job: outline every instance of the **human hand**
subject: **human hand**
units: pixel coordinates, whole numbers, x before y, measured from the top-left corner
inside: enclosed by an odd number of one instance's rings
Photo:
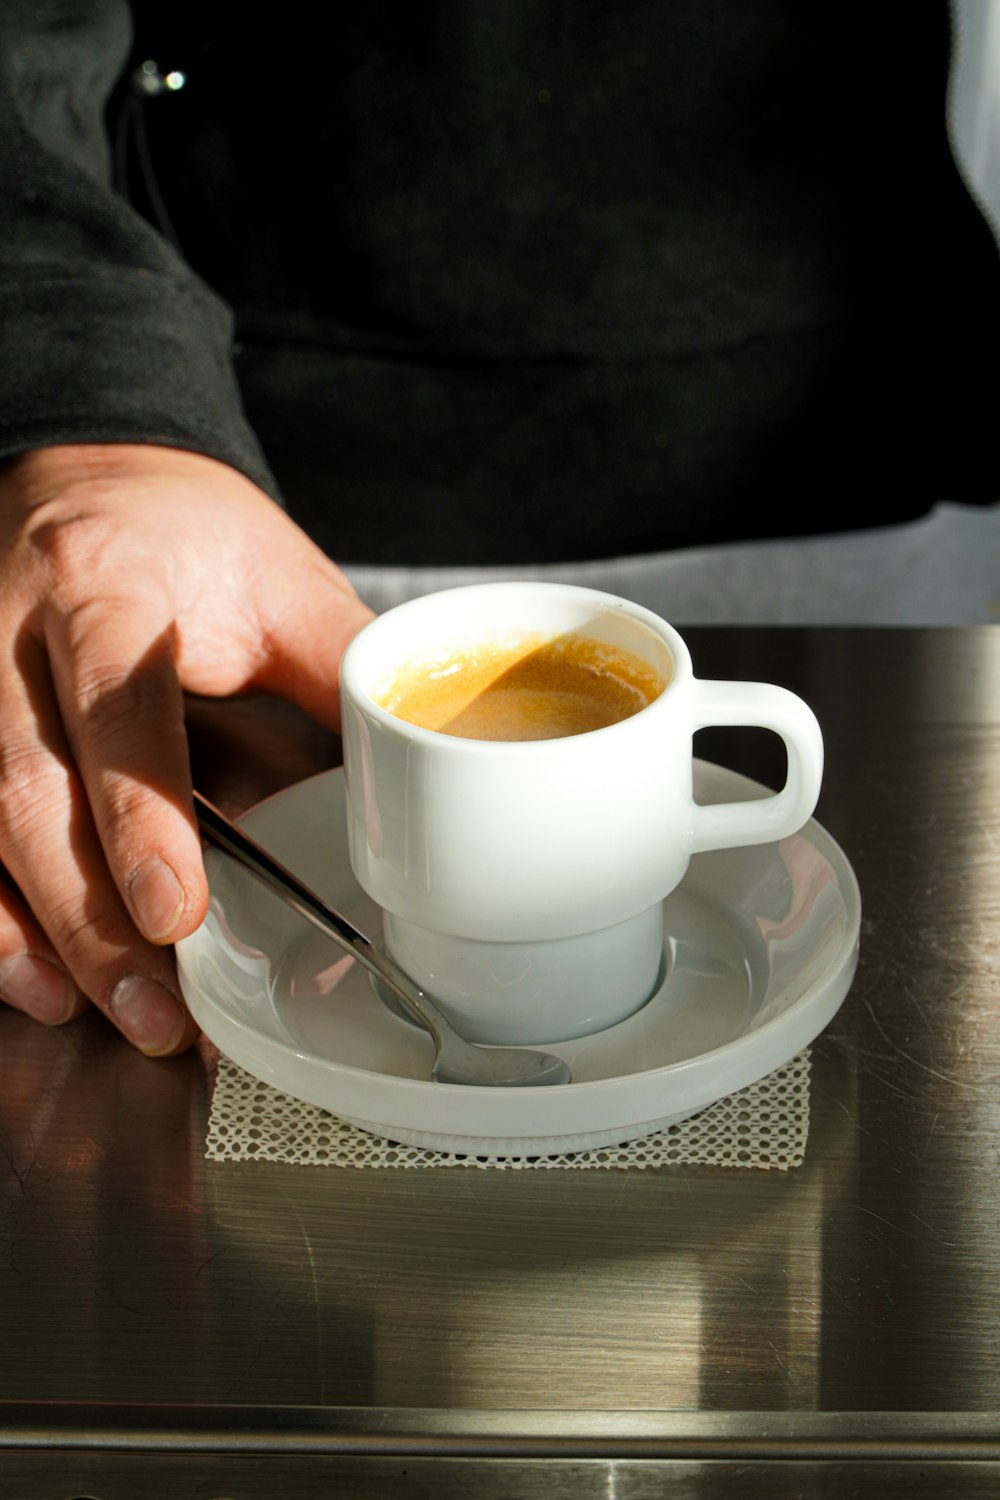
[[[254,688],[290,699],[327,727],[339,730],[338,674],[341,652],[371,616],[340,571],[254,484],[222,463],[191,452],[144,445],[58,446],[26,453],[0,467],[0,861],[8,878],[0,881],[0,998],[50,1025],[69,1020],[96,1004],[142,1052],[162,1056],[183,1051],[197,1031],[180,998],[170,944],[191,933],[205,916],[208,894],[191,803],[183,692],[223,697]]]

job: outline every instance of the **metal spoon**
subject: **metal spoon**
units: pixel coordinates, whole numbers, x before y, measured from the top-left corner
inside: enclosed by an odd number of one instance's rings
[[[357,959],[393,996],[409,1016],[430,1034],[437,1050],[431,1077],[442,1083],[500,1087],[568,1084],[571,1080],[569,1064],[554,1055],[537,1050],[470,1043],[455,1030],[434,1003],[389,958],[347,920],[328,905],[195,790],[194,805],[199,828],[206,841],[230,855],[288,903],[302,916]]]

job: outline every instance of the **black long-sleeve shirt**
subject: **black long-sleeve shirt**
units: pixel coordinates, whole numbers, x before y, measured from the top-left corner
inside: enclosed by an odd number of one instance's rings
[[[61,441],[140,440],[190,447],[230,462],[277,495],[326,548],[343,560],[446,563],[535,561],[649,551],[716,540],[881,523],[922,513],[938,499],[992,500],[1000,491],[996,440],[1000,270],[992,237],[964,190],[948,148],[944,108],[949,45],[947,7],[806,7],[794,0],[625,0],[613,7],[581,0],[430,0],[419,6],[375,0],[316,32],[313,6],[287,5],[262,27],[221,7],[153,4],[120,0],[10,0],[0,13],[0,453]],[[185,73],[184,88],[147,98],[127,81],[143,58]]]

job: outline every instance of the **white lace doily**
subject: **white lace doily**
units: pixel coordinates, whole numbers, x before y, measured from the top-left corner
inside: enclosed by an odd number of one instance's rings
[[[397,1143],[358,1129],[318,1107],[296,1100],[250,1075],[225,1057],[220,1057],[209,1122],[205,1156],[209,1161],[265,1161],[299,1165],[357,1168],[461,1167],[487,1169],[642,1169],[687,1164],[784,1171],[803,1163],[808,1132],[810,1055],[807,1049],[758,1082],[718,1101],[696,1115],[662,1131],[624,1145],[546,1157],[526,1158],[455,1155]]]

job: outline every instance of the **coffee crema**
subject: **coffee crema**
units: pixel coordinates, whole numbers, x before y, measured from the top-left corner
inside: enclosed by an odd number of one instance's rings
[[[375,695],[378,705],[411,724],[458,737],[496,741],[521,741],[560,738],[585,733],[625,720],[648,706],[666,687],[667,676],[636,654],[594,639],[569,634],[552,639],[536,636],[511,641],[480,643],[422,664],[402,667],[387,689]]]

